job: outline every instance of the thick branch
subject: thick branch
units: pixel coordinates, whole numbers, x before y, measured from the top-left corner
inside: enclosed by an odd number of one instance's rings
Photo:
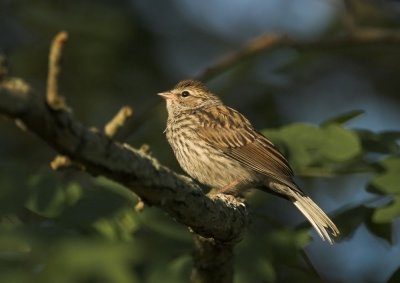
[[[103,175],[129,188],[148,203],[160,207],[178,221],[190,227],[195,232],[205,237],[212,237],[221,242],[235,241],[239,239],[247,224],[247,213],[244,205],[231,196],[219,195],[208,198],[202,191],[191,179],[175,173],[163,166],[159,162],[142,151],[134,149],[125,144],[118,144],[99,132],[90,131],[73,118],[72,114],[64,110],[53,110],[46,103],[45,96],[40,96],[33,91],[30,86],[20,79],[7,79],[0,83],[0,113],[23,122],[28,130],[34,133],[60,153],[69,157],[72,161],[82,164],[87,171],[95,175]]]
[[[191,278],[193,283],[228,283],[233,282],[233,245],[230,243],[224,244],[216,243],[214,239],[204,238],[194,234],[194,251],[193,255],[194,259],[194,265]]]

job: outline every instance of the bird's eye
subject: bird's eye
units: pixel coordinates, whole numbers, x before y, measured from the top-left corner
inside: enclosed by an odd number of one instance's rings
[[[191,94],[187,91],[183,91],[181,94],[182,97],[187,97]]]

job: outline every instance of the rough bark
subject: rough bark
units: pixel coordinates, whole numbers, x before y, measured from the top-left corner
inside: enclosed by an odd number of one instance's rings
[[[198,235],[194,235],[194,251],[193,255],[194,261],[194,266],[192,270],[191,281],[194,283],[228,283],[233,282],[233,251],[234,243],[217,243],[214,239],[202,237]]]
[[[161,208],[177,221],[189,227],[196,233],[205,237],[212,237],[221,242],[230,242],[240,238],[247,224],[247,213],[245,205],[233,197],[224,195],[217,195],[209,197],[189,178],[178,174],[163,166],[154,158],[142,151],[114,141],[101,132],[88,129],[76,120],[71,113],[64,109],[54,110],[46,102],[45,96],[36,94],[22,79],[9,78],[0,82],[0,113],[18,121],[24,124],[26,129],[35,134],[61,154],[66,156],[73,162],[79,163],[88,172],[96,176],[103,175],[123,185],[135,193],[147,203]]]

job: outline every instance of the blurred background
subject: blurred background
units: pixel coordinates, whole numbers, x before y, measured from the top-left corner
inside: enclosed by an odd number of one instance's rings
[[[356,24],[358,28],[377,28],[400,32],[400,2],[393,0],[348,1],[330,0],[250,0],[246,1],[134,0],[114,1],[0,0],[0,48],[7,56],[11,75],[25,79],[41,93],[45,93],[49,46],[54,35],[63,29],[69,33],[69,40],[64,51],[60,89],[77,119],[87,126],[102,128],[124,104],[134,108],[135,124],[126,142],[137,148],[147,143],[152,154],[164,164],[181,173],[163,133],[166,121],[165,105],[155,94],[173,87],[179,80],[198,77],[228,54],[235,52],[256,37],[269,33],[287,35],[294,40],[305,44],[306,49],[282,45],[240,60],[227,69],[211,75],[205,83],[228,104],[241,111],[261,130],[274,140],[290,160],[299,177],[297,182],[333,217],[343,235],[334,247],[322,242],[296,210],[286,201],[257,192],[248,200],[253,221],[243,241],[236,247],[235,282],[395,282],[400,282],[400,221],[400,163],[398,142],[400,135],[400,40],[328,47],[318,42],[347,36]],[[147,207],[140,214],[133,210],[137,200],[129,191],[101,177],[92,177],[76,171],[52,172],[48,165],[56,153],[32,134],[22,131],[10,120],[0,116],[0,282],[189,282],[192,243],[190,231],[156,208]]]

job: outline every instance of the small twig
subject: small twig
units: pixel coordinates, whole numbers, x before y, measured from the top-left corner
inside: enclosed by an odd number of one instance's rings
[[[151,155],[150,148],[151,147],[147,144],[142,144],[140,148],[139,147],[139,151],[143,153],[143,154],[150,155]]]
[[[50,107],[54,110],[68,109],[67,108],[64,97],[60,96],[58,90],[58,81],[61,70],[61,63],[62,53],[63,49],[68,37],[68,33],[64,31],[60,31],[53,39],[50,51],[49,58],[48,80],[47,83],[47,102]]]
[[[58,88],[58,83],[59,77],[61,70],[61,64],[62,52],[65,44],[68,38],[68,33],[64,31],[60,31],[54,38],[51,45],[50,49],[49,58],[47,88],[47,104],[54,110],[58,110],[67,109],[65,102],[65,98],[59,95]],[[62,155],[57,155],[50,164],[50,167],[55,171],[72,167],[83,169],[82,166],[72,162],[69,157]]]
[[[113,118],[110,122],[105,125],[104,130],[105,135],[115,140],[120,140],[124,137],[130,134],[123,131],[130,127],[128,127],[127,124],[130,124],[132,120],[133,116],[133,110],[130,106],[125,106],[120,109],[120,110]]]
[[[138,212],[142,212],[144,209],[146,205],[146,204],[143,200],[139,198],[139,200],[136,204],[134,208],[135,211]]]
[[[206,81],[220,73],[226,70],[241,60],[257,54],[262,51],[268,49],[284,44],[289,41],[287,36],[283,36],[274,34],[267,34],[256,38],[250,41],[242,48],[235,52],[228,54],[217,61],[217,63],[211,67],[208,68],[203,72],[197,76],[196,75],[197,79]]]
[[[83,171],[85,170],[84,166],[76,162],[70,161],[72,160],[68,157],[63,155],[57,155],[50,164],[51,170],[52,168],[55,172],[56,171],[62,170],[68,168],[73,168]]]

